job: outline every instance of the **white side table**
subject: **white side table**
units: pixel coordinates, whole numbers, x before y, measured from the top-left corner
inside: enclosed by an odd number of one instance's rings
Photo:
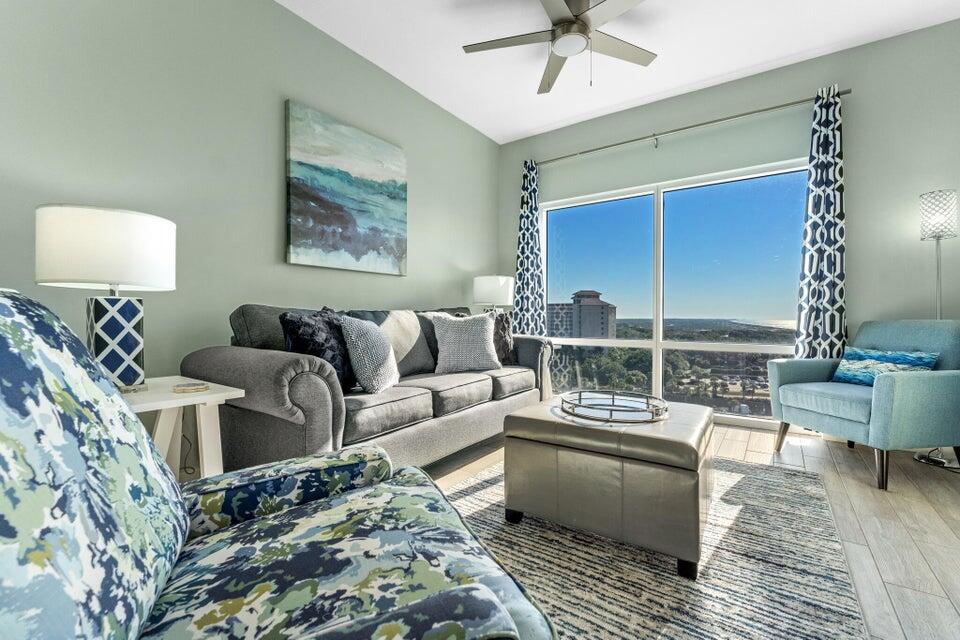
[[[207,382],[209,390],[190,393],[175,393],[172,387],[177,384],[202,381],[181,376],[148,378],[146,382],[147,388],[142,391],[123,394],[124,399],[135,413],[158,411],[153,430],[153,437],[158,449],[179,480],[180,458],[180,443],[184,407],[195,406],[198,437],[199,476],[204,477],[223,473],[219,417],[219,406],[228,400],[245,397],[245,390]]]

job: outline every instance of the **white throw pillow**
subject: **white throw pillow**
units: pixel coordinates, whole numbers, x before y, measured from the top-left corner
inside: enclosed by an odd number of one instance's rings
[[[439,314],[432,316],[438,345],[438,353],[436,373],[451,373],[467,371],[481,371],[501,368],[494,342],[494,334],[495,320],[493,314],[485,313],[477,315],[460,318]]]
[[[399,383],[399,371],[394,351],[387,336],[375,323],[342,315],[342,329],[352,367],[359,384],[368,393],[377,394]]]

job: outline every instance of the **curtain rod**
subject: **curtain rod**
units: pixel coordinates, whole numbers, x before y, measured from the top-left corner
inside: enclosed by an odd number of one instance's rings
[[[815,101],[815,97],[809,97],[777,105],[757,109],[730,116],[715,119],[644,136],[601,146],[556,157],[537,162],[537,166],[542,166],[627,145],[652,140],[657,141],[661,138],[671,135],[700,128],[729,122],[764,113],[782,110]],[[842,89],[837,95],[842,96],[851,94],[853,89]]]

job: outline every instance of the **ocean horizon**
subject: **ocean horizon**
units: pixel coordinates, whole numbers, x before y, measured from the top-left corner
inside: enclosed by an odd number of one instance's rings
[[[796,320],[756,319],[744,319],[738,318],[734,319],[720,318],[684,317],[676,317],[672,318],[665,318],[663,323],[680,322],[723,323],[729,323],[743,325],[760,326],[772,328],[794,329],[796,325]],[[616,322],[629,324],[642,323],[652,323],[652,318],[617,318]]]

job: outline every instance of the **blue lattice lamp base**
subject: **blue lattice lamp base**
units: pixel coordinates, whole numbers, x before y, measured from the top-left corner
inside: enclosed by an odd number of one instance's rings
[[[144,384],[143,301],[138,298],[114,296],[92,297],[87,299],[87,345],[96,360],[117,386],[124,390],[135,390]]]

